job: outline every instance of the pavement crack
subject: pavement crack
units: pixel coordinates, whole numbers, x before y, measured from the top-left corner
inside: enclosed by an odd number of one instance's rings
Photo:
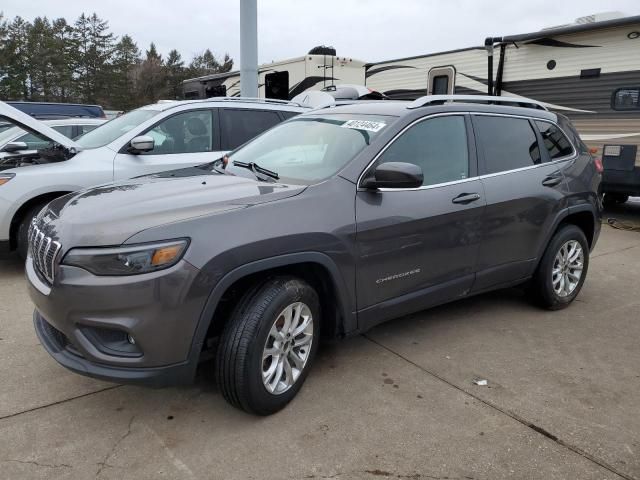
[[[50,464],[42,463],[35,461],[22,460],[14,459],[8,459],[6,460],[2,460],[2,463],[10,463],[8,462],[23,464],[34,465],[39,467],[52,468],[56,469],[57,468],[74,468],[70,465],[66,464]]]
[[[115,389],[123,387],[123,385],[115,385],[93,391],[54,402],[48,404],[42,405],[28,409],[22,411],[9,414],[0,417],[0,421],[16,417],[22,415],[50,407],[62,404],[78,399],[87,397],[96,394]]]
[[[95,474],[94,478],[98,478],[102,471],[107,467],[116,468],[107,461],[112,457],[116,450],[119,445],[132,433],[132,425],[135,418],[134,414],[129,421],[128,425],[127,430],[113,445],[107,454],[102,461],[97,463],[98,467],[99,467]]]
[[[366,474],[370,476],[392,479],[409,480],[475,480],[475,478],[470,476],[438,476],[420,473],[406,474],[400,474],[378,469],[370,469],[366,470],[362,470],[345,472],[340,472],[330,475],[313,474],[302,477],[305,479],[334,479],[346,475]]]
[[[626,480],[638,480],[633,477],[623,472],[619,471],[616,467],[576,446],[571,444],[528,420],[516,413],[500,406],[469,391],[452,382],[443,376],[422,366],[387,346],[375,340],[366,334],[361,335],[374,344],[412,365],[427,374],[489,407],[509,417],[525,426],[546,437],[550,440],[581,456],[587,460],[616,475]]]

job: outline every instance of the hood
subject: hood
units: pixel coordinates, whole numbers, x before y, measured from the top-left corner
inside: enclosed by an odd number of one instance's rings
[[[4,117],[12,123],[28,131],[35,132],[61,145],[71,151],[75,152],[79,151],[83,148],[72,140],[40,121],[23,112],[22,112],[7,104],[0,101],[0,120]]]
[[[180,170],[181,175],[162,174],[96,187],[65,196],[53,201],[42,215],[43,229],[48,235],[61,242],[64,249],[80,246],[97,246],[120,245],[133,235],[146,229],[197,217],[218,214],[226,211],[244,208],[293,196],[303,191],[305,186],[261,182],[250,178],[212,172],[205,172],[199,168]],[[189,170],[194,170],[192,176],[185,173]]]

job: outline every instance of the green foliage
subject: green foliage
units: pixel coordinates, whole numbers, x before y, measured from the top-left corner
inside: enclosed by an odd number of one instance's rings
[[[37,17],[31,23],[18,16],[8,21],[0,12],[0,99],[63,102],[96,103],[110,109],[127,110],[162,99],[176,99],[181,97],[183,80],[190,77],[230,71],[234,63],[227,53],[220,62],[208,49],[193,58],[187,67],[178,50],[171,50],[164,60],[153,42],[143,56],[131,36],[125,35],[119,38],[109,31],[108,22],[100,18],[94,13],[90,15],[81,14],[72,25],[63,18],[50,20],[45,17]]]

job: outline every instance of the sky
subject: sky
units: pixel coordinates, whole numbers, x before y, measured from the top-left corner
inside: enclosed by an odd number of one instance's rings
[[[514,0],[503,2],[467,0],[258,0],[258,58],[260,64],[300,56],[316,45],[332,45],[339,55],[370,62],[480,45],[486,36],[500,36],[537,31],[546,27],[573,22],[577,17],[605,11],[619,11],[626,15],[640,15],[640,2],[636,0]],[[130,34],[143,52],[153,40],[162,55],[175,47],[187,61],[209,47],[217,57],[228,51],[239,67],[239,0],[109,0],[100,2],[83,0],[3,0],[0,9],[7,19],[18,15],[30,21],[37,16],[64,17],[69,21],[75,20],[82,12],[93,13],[108,21],[112,32],[118,36]]]

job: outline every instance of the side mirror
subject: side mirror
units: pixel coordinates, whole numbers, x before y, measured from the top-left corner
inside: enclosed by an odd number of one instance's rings
[[[26,142],[9,142],[2,148],[2,152],[13,153],[24,150],[28,150],[29,148]]]
[[[155,143],[153,137],[146,135],[142,135],[136,137],[131,140],[128,149],[129,152],[134,154],[148,152],[154,149]]]
[[[423,173],[421,167],[414,164],[402,162],[389,162],[378,165],[375,169],[373,173],[363,180],[361,186],[368,189],[389,188],[417,188],[421,186],[423,182]]]

